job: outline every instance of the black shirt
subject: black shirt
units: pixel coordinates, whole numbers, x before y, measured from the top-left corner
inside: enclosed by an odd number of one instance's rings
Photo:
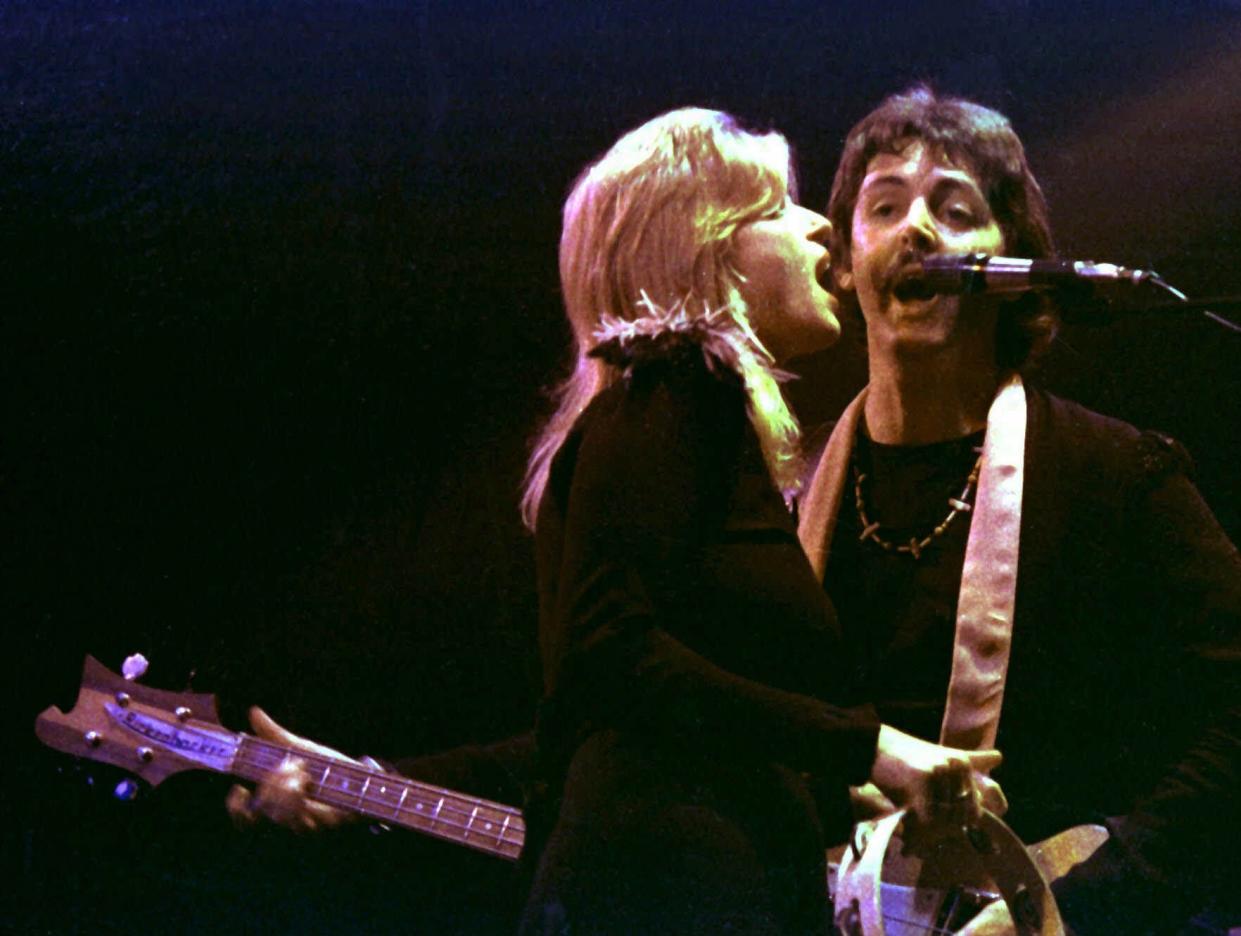
[[[920,446],[898,446],[875,443],[860,427],[825,578],[825,588],[836,607],[850,657],[856,700],[874,701],[882,721],[929,740],[938,740],[950,673],[958,595],[971,513],[962,513],[915,558],[909,554],[884,551],[877,543],[859,538],[863,529],[854,496],[857,471],[864,475],[863,494],[869,520],[882,524],[877,535],[894,544],[923,539],[949,515],[949,497],[960,497],[976,460],[985,433]]]

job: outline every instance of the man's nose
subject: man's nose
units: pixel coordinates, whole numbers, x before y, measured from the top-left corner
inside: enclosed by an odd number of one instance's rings
[[[905,220],[902,236],[908,246],[927,251],[936,249],[939,244],[939,234],[935,219],[924,198],[916,198],[910,204]]]

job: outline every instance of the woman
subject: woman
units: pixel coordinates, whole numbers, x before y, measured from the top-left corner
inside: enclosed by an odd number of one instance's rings
[[[829,704],[846,681],[834,614],[801,551],[788,507],[799,486],[798,428],[779,390],[774,361],[826,347],[839,336],[834,300],[824,288],[829,272],[826,219],[795,204],[788,145],[778,134],[750,134],[724,113],[689,108],[662,115],[626,135],[580,177],[566,202],[560,259],[563,293],[578,352],[558,408],[535,444],[521,509],[536,537],[544,691],[536,730],[537,768],[525,811],[529,833],[523,861],[532,881],[522,921],[523,933],[788,933],[824,930],[824,846],[845,840],[851,823],[848,787],[872,781],[891,800],[958,826],[979,808],[972,770],[989,770],[1000,756],[943,749],[880,725],[868,708],[845,710]],[[296,829],[335,824],[341,815],[301,797],[303,778],[290,763],[252,796],[236,789],[229,809],[241,820],[264,814]],[[255,730],[284,743],[300,742],[257,712]]]
[[[834,615],[799,546],[788,505],[799,487],[798,428],[778,388],[774,360],[821,349],[838,337],[823,217],[795,204],[788,146],[778,134],[748,134],[724,113],[689,108],[665,114],[626,135],[579,178],[565,206],[559,265],[566,308],[576,341],[576,367],[560,392],[560,406],[536,443],[523,502],[524,517],[536,534],[545,692],[536,733],[542,782],[528,806],[533,883],[522,924],[524,933],[802,932],[823,928],[824,844],[845,840],[850,823],[847,787],[873,781],[885,794],[927,815],[938,786],[965,792],[963,810],[977,809],[969,768],[989,769],[999,756],[949,751],[880,726],[870,709],[844,710],[828,704],[846,680]]]

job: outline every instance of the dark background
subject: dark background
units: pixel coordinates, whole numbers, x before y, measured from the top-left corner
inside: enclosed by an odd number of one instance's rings
[[[505,931],[506,869],[405,835],[234,833],[224,815],[222,778],[186,774],[125,804],[110,795],[120,775],[39,748],[30,724],[45,705],[71,706],[85,652],[115,668],[135,649],[151,657],[150,685],[220,693],[225,724],[245,728],[245,706],[258,701],[294,729],[354,753],[407,754],[504,736],[528,726],[538,689],[531,548],[515,511],[528,440],[569,360],[554,268],[560,203],[578,169],[629,127],[685,103],[719,107],[790,136],[800,159],[803,202],[822,209],[845,130],[884,96],[922,78],[997,107],[1012,117],[1049,196],[1063,254],[1153,268],[1194,296],[1241,293],[1241,194],[1236,167],[1241,128],[1241,4],[1089,2],[689,3],[270,1],[0,3],[0,177],[3,595],[11,691],[3,854],[9,860],[0,926],[20,933]],[[1182,438],[1198,459],[1198,483],[1235,539],[1241,523],[1234,478],[1241,450],[1236,401],[1241,338],[1197,316],[1129,316],[1103,328],[1067,327],[1042,381],[1097,408]],[[857,340],[803,363],[791,396],[807,424],[831,417],[865,377]]]

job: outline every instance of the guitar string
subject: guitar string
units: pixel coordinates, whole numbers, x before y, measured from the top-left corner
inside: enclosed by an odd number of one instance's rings
[[[449,838],[448,830],[455,830],[459,841],[469,845],[471,837],[480,845],[499,853],[524,846],[525,833],[524,818],[519,810],[512,807],[390,774],[384,771],[269,742],[244,733],[232,735],[236,743],[230,763],[233,771],[247,768],[265,773],[274,771],[289,757],[296,757],[320,769],[322,779],[334,768],[356,782],[378,779],[388,780],[414,793],[414,808],[405,807],[403,800],[395,804],[369,794],[369,783],[364,783],[358,794],[312,780],[321,795],[319,800],[363,813],[368,806],[379,821],[401,821],[396,817],[407,817],[406,821],[414,827],[443,838]],[[429,806],[434,802],[437,808],[429,814],[417,808],[418,804]],[[488,829],[488,823],[501,826],[500,830]],[[425,820],[425,826],[414,823],[415,818]],[[457,809],[456,802],[463,803],[467,808]],[[457,817],[464,818],[464,822],[453,821]],[[251,776],[246,779],[257,780],[259,776]],[[376,803],[383,807],[381,815]],[[330,794],[337,794],[334,803]]]
[[[521,811],[514,807],[440,787],[380,769],[340,761],[321,755],[299,751],[261,742],[257,742],[240,748],[233,760],[270,771],[275,770],[288,756],[294,756],[316,766],[346,774],[352,779],[386,779],[395,784],[409,787],[412,792],[426,791],[432,800],[443,796],[446,801],[453,800],[479,808],[520,819]]]
[[[945,934],[945,936],[952,936],[956,931],[945,928],[925,924],[906,919],[892,914],[883,913],[882,916],[885,923],[897,923],[907,927],[913,928],[926,933],[937,934]]]
[[[931,925],[902,917],[890,912],[881,911],[881,916],[885,924],[894,923],[917,930],[924,933],[935,934],[939,936],[953,936],[960,930],[935,925]],[[964,920],[961,925],[967,925],[971,920]]]
[[[366,814],[378,821],[391,821],[436,836],[465,844],[475,843],[495,853],[518,852],[524,847],[525,832],[522,826],[510,823],[506,829],[502,823],[491,820],[468,822],[454,821],[448,810],[442,810],[438,816],[406,807],[399,809],[375,810]],[[348,806],[343,799],[335,801],[326,796],[315,796],[311,797],[330,805]],[[456,816],[469,815],[457,811]],[[332,790],[330,786],[317,791]],[[488,821],[492,826],[491,830],[486,828]]]
[[[407,817],[409,821],[423,820],[428,827],[425,831],[456,830],[464,841],[473,838],[494,840],[494,848],[519,848],[524,844],[525,828],[520,811],[504,805],[471,797],[378,771],[371,771],[321,756],[269,746],[256,757],[235,756],[234,763],[270,771],[276,769],[284,759],[282,755],[295,754],[324,768],[334,768],[355,782],[378,778],[392,781],[394,785],[411,790],[414,794],[413,807],[379,798],[367,791],[367,795],[355,794],[315,780],[311,781],[320,794],[336,794],[335,803],[346,808],[366,806],[373,810],[376,818],[396,820],[397,816]],[[436,815],[421,811],[417,806],[429,806],[441,799],[443,803]],[[454,799],[476,807],[473,823],[467,820],[473,811],[455,807]],[[502,826],[499,830],[486,828],[487,823]],[[332,805],[332,799],[321,795],[321,799]],[[416,788],[432,791],[430,796]],[[505,817],[509,820],[508,827],[503,827]],[[523,841],[516,841],[519,831]]]
[[[364,795],[360,789],[356,793],[346,788],[310,778],[310,782],[320,793],[332,794],[335,802],[345,806],[355,805],[372,807],[378,811],[397,811],[432,819],[416,807],[434,804],[443,799],[437,821],[446,822],[452,817],[481,816],[488,822],[510,818],[509,829],[516,831],[520,826],[520,814],[510,808],[496,808],[483,801],[476,803],[470,798],[460,797],[475,809],[459,809],[453,801],[459,797],[451,791],[444,791],[442,798],[436,790],[429,796],[413,787],[418,782],[380,773],[369,774],[359,771],[350,771],[344,780],[361,785],[365,779],[381,779],[396,789],[410,789],[414,795],[406,799],[412,806],[394,802],[385,794],[377,795],[368,789]],[[272,761],[246,760],[246,765],[269,770],[274,769]],[[337,774],[345,773],[341,767]]]

